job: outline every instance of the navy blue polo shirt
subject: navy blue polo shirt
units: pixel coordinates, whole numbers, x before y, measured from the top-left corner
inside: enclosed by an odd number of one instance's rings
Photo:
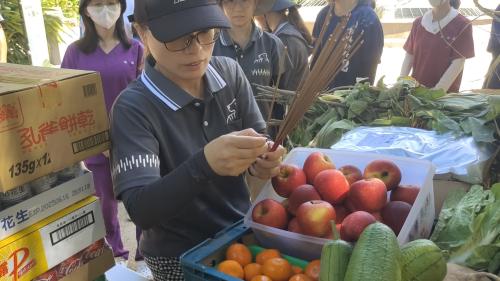
[[[222,31],[219,39],[215,44],[213,54],[217,56],[222,56],[229,57],[237,61],[241,67],[252,85],[252,89],[256,94],[256,88],[254,84],[269,86],[275,85],[279,74],[283,74],[279,87],[283,89],[288,89],[284,82],[289,79],[285,77],[288,75],[287,70],[292,66],[288,56],[283,56],[284,46],[280,39],[274,35],[263,31],[254,24],[253,25],[250,42],[245,46],[239,46],[232,40],[227,30]],[[268,116],[269,103],[257,102],[264,118]]]
[[[288,81],[284,81],[284,83],[289,90],[296,90],[302,78],[309,70],[308,58],[310,54],[311,48],[300,32],[290,22],[286,21],[278,25],[276,29],[273,33],[280,39],[287,48],[287,51],[293,67],[289,71],[291,73],[284,78]]]
[[[115,196],[123,201],[132,220],[144,230],[139,247],[145,256],[175,257],[243,217],[250,205],[249,195],[243,175],[236,177],[224,177],[216,175],[208,164],[203,151],[205,145],[221,135],[247,128],[253,128],[259,132],[265,131],[265,124],[252,94],[250,85],[239,65],[233,60],[222,57],[212,57],[204,78],[206,87],[204,100],[197,99],[185,92],[155,69],[151,58],[146,62],[144,71],[140,77],[126,88],[117,99],[113,107],[111,117],[111,162]]]
[[[348,61],[344,61],[343,68],[332,84],[331,82],[329,89],[342,86],[353,85],[356,83],[356,78],[369,78],[370,83],[374,83],[377,68],[381,58],[384,44],[384,36],[382,26],[378,17],[368,1],[361,1],[353,10],[347,26],[349,28],[355,28],[354,33],[354,39],[364,30],[363,38],[364,43],[355,55]],[[313,37],[318,38],[327,16],[331,9],[331,5],[327,5],[319,13],[316,19],[313,30]],[[320,53],[326,40],[341,20],[341,17],[336,16],[332,9],[333,14],[325,32],[318,50]],[[311,65],[314,65],[315,61],[314,57]]]

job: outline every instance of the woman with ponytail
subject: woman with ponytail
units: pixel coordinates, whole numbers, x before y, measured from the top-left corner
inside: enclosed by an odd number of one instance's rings
[[[310,54],[312,43],[312,37],[304,23],[298,11],[296,4],[288,0],[277,0],[271,10],[259,18],[259,23],[279,38],[287,48],[288,54],[293,65],[292,73],[288,76],[289,80],[284,82],[287,89],[296,90],[303,76],[308,70],[308,58]]]
[[[413,24],[411,31],[404,48],[407,53],[401,71],[401,76],[408,76],[411,71],[411,76],[415,78],[418,82],[429,88],[442,89],[447,92],[458,92],[460,87],[465,60],[474,56],[474,48],[471,22],[457,11],[460,5],[460,0],[428,0],[433,8],[421,17],[416,19]]]

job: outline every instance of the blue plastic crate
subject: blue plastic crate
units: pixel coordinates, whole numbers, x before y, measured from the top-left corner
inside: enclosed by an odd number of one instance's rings
[[[181,257],[181,264],[184,275],[186,281],[217,281],[221,280],[234,281],[241,281],[241,279],[235,278],[217,271],[215,267],[217,264],[225,259],[225,253],[227,248],[233,243],[238,241],[247,244],[256,243],[253,235],[251,229],[243,224],[243,219],[217,233],[214,238],[208,239],[184,253]]]

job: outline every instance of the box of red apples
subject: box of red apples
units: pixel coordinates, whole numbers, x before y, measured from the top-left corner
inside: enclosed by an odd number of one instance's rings
[[[376,221],[385,222],[396,234],[400,245],[419,238],[426,238],[430,235],[435,216],[434,205],[433,178],[435,169],[431,162],[422,160],[368,153],[309,148],[296,148],[289,152],[280,168],[280,174],[267,182],[244,218],[245,224],[252,228],[258,241],[263,247],[276,248],[286,254],[308,260],[319,258],[323,244],[333,237],[332,220],[336,225],[336,231],[344,241],[355,242],[366,226]]]

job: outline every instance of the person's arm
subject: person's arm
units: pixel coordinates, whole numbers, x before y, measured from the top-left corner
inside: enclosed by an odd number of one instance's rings
[[[473,33],[472,26],[468,20],[465,28],[452,43],[450,41],[452,49],[451,64],[442,76],[437,84],[432,88],[437,89],[442,89],[447,91],[456,79],[461,72],[463,71],[466,59],[474,57],[475,53],[474,50]]]
[[[0,62],[4,63],[7,62],[7,58],[8,48],[7,42],[4,30],[1,24],[0,25]]]
[[[412,28],[403,48],[406,52],[406,53],[401,69],[400,73],[400,77],[402,77],[409,76],[413,67],[415,50],[415,38],[419,22],[421,22],[419,20],[415,20],[413,23]]]
[[[272,81],[270,86],[274,86],[278,81],[278,77],[281,75],[279,83],[278,88],[283,89],[288,89],[287,85],[287,81],[289,81],[292,74],[293,63],[291,61],[288,51],[282,41],[278,37],[274,37],[274,42],[275,42],[272,59],[273,69],[272,77]]]
[[[443,89],[446,93],[448,90],[461,72],[463,71],[465,63],[465,58],[460,58],[452,61],[451,65],[450,65],[441,78],[439,82],[435,85],[434,89]]]
[[[134,100],[128,104],[117,101],[113,108],[111,120],[111,158],[114,189],[116,197],[124,202],[126,209],[134,223],[143,229],[147,229],[174,216],[189,202],[198,195],[209,182],[219,176],[236,176],[245,172],[252,163],[256,161],[257,157],[267,152],[266,139],[251,129],[237,133],[222,136],[212,141],[180,165],[164,176],[160,175],[160,151],[159,144],[154,134],[150,123],[147,118],[137,106],[133,106]]]
[[[400,73],[400,77],[405,77],[410,75],[412,68],[414,60],[414,56],[408,53],[406,53],[401,69]]]

